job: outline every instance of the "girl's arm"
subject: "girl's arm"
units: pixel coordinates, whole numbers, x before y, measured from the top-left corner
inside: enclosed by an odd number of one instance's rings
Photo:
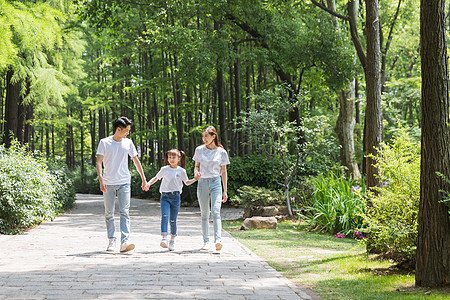
[[[222,165],[224,166],[221,166],[221,174],[223,189],[223,198],[222,202],[224,203],[226,202],[228,198],[227,191],[227,170],[226,165]]]
[[[199,180],[201,176],[201,174],[200,173],[196,173],[196,175],[193,179],[185,181],[184,183],[187,185],[190,185],[195,182]]]
[[[145,191],[148,191],[149,187],[152,185],[157,181],[158,181],[158,179],[155,175],[155,177],[153,177],[150,181],[146,183],[145,187]]]

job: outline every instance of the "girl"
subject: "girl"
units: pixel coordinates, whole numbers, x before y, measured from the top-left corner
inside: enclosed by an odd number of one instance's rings
[[[163,179],[160,187],[161,199],[160,197],[161,219],[161,231],[162,239],[160,245],[161,247],[170,249],[168,250],[173,252],[175,245],[175,239],[177,232],[177,227],[176,222],[181,200],[180,197],[182,192],[183,182],[187,185],[192,184],[200,178],[200,174],[197,174],[194,179],[190,180],[188,178],[185,169],[185,162],[186,156],[184,152],[176,149],[173,149],[166,152],[164,156],[164,160],[165,166],[161,168],[159,172],[145,185],[145,189],[147,192],[150,186],[160,179]],[[168,222],[170,219],[170,228],[171,238],[169,242],[167,241],[168,229]]]
[[[204,144],[196,148],[193,160],[195,161],[194,176],[202,177],[199,181],[197,189],[197,195],[201,212],[202,222],[202,231],[204,244],[201,250],[207,250],[210,248],[209,237],[209,222],[210,208],[212,213],[214,229],[215,245],[216,251],[222,250],[221,233],[221,220],[220,215],[221,203],[227,201],[227,171],[226,166],[230,163],[227,152],[219,142],[216,130],[212,125],[203,130],[203,134],[202,139]]]

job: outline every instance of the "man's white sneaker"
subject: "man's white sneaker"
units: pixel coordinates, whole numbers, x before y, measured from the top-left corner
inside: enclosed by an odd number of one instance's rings
[[[106,251],[114,251],[116,247],[116,239],[114,238],[110,238],[109,241]]]
[[[127,252],[133,250],[135,247],[135,245],[127,241],[123,243],[122,243],[120,248],[120,252]]]
[[[168,248],[168,240],[165,238],[164,237],[161,241],[160,246],[163,248]]]
[[[221,250],[223,246],[221,242],[217,242],[215,245],[216,249],[216,251],[220,251]]]
[[[204,245],[199,249],[202,250],[209,250],[210,248],[210,243],[209,242],[205,242]]]
[[[170,250],[168,251],[173,251],[175,247],[175,241],[174,239],[170,239],[168,249]]]

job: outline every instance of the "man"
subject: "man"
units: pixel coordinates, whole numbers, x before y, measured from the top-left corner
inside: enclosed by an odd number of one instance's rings
[[[137,156],[137,151],[131,139],[127,138],[131,128],[132,123],[127,117],[121,117],[113,122],[113,135],[102,139],[99,143],[97,153],[97,162],[96,167],[100,185],[100,189],[104,194],[105,217],[107,233],[109,240],[107,251],[114,251],[116,244],[114,218],[115,198],[117,194],[120,213],[120,219],[121,241],[120,252],[125,252],[133,250],[136,246],[129,241],[130,231],[130,223],[129,212],[131,192],[131,176],[128,169],[128,154],[132,159],[135,166],[141,177],[142,181],[141,187],[144,188],[146,183],[146,179],[140,162]],[[104,168],[102,173],[102,163]]]

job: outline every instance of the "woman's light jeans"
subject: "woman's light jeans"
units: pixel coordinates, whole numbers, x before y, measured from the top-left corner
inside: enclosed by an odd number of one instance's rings
[[[170,220],[170,232],[172,237],[177,236],[177,217],[180,207],[180,194],[179,190],[174,192],[162,192],[160,200],[161,216],[161,235],[166,236],[168,235],[168,223]]]
[[[115,211],[115,198],[117,194],[117,197],[119,206],[120,218],[121,244],[129,240],[130,232],[130,222],[129,213],[131,192],[131,188],[130,184],[125,184],[123,185],[107,185],[107,193],[103,192],[104,198],[105,214],[105,218],[108,238],[115,238],[114,209]]]
[[[220,213],[222,201],[222,188],[221,177],[215,177],[211,178],[200,178],[198,182],[197,195],[201,212],[202,226],[203,242],[209,242],[209,219],[210,211],[212,214],[214,230],[215,243],[221,242],[221,220]]]

